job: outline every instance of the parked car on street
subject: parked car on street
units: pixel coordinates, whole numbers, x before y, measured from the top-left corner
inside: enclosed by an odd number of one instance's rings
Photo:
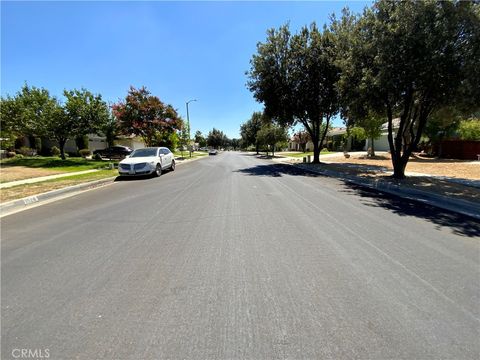
[[[209,150],[209,155],[217,155],[218,151],[216,149],[213,149]]]
[[[111,147],[104,149],[95,150],[93,153],[94,157],[97,154],[101,156],[102,158],[117,159],[122,159],[126,157],[128,155],[132,153],[133,149],[132,149],[128,147],[119,145],[116,145]]]
[[[135,150],[123,160],[119,162],[118,167],[119,176],[127,176],[148,175],[152,174],[155,176],[160,176],[163,170],[175,170],[175,161],[173,153],[167,147],[152,147],[148,148],[144,148]]]

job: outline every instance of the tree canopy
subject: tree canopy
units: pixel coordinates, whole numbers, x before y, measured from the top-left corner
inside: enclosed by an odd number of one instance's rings
[[[209,133],[207,137],[207,145],[213,148],[217,149],[226,146],[228,139],[226,135],[221,131],[215,128],[213,128]]]
[[[154,96],[144,87],[138,89],[131,87],[124,101],[114,104],[112,107],[113,112],[119,123],[119,128],[122,133],[126,135],[132,135],[141,136],[147,146],[153,146],[157,145],[159,137],[170,136],[171,133],[181,129],[182,122],[174,108],[170,105],[164,104],[158,97]]]
[[[335,64],[334,39],[330,31],[325,28],[321,32],[314,23],[309,27],[303,27],[299,33],[292,35],[287,24],[277,29],[270,29],[267,33],[267,41],[257,44],[257,54],[253,55],[251,62],[251,68],[248,73],[249,79],[248,86],[257,100],[265,105],[265,114],[284,126],[289,126],[300,122],[309,134],[314,144],[314,162],[319,162],[320,146],[326,135],[331,119],[339,110],[339,101],[337,92],[335,87],[339,77],[339,69]]]
[[[412,152],[417,146],[428,120],[435,111],[447,105],[454,104],[465,108],[478,106],[479,73],[478,60],[480,56],[480,21],[478,4],[471,2],[406,1],[402,2],[379,0],[370,9],[366,9],[361,17],[355,17],[344,11],[342,19],[334,21],[331,27],[332,31],[337,37],[337,64],[342,71],[338,84],[343,106],[342,113],[352,120],[361,119],[371,110],[388,120],[388,136],[395,178],[405,177],[405,167]],[[399,117],[398,129],[394,129],[393,119]]]

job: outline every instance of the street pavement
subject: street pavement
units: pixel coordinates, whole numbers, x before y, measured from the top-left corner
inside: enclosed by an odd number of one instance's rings
[[[1,359],[16,359],[23,349],[55,359],[380,359],[479,359],[480,352],[480,224],[471,219],[416,203],[385,195],[334,179],[306,173],[292,166],[272,163],[247,154],[225,152],[178,168],[157,178],[130,179],[5,217],[1,221],[1,301]]]

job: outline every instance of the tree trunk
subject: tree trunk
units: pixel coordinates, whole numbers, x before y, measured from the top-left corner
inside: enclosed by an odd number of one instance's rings
[[[64,148],[66,143],[67,139],[61,139],[57,142],[59,142],[60,152],[61,159],[64,160],[66,159],[65,154]]]
[[[371,157],[375,157],[374,143],[374,139],[372,137],[371,142]]]
[[[393,167],[394,169],[393,178],[398,179],[404,179],[406,178],[405,174],[405,170],[407,163],[407,161],[404,161],[403,157],[398,157],[400,158],[396,161],[392,161]]]
[[[259,155],[259,145],[258,140],[255,144],[256,148],[256,154]]]
[[[314,154],[313,163],[317,164],[320,163],[320,148],[318,139],[315,139],[313,142],[313,150]]]

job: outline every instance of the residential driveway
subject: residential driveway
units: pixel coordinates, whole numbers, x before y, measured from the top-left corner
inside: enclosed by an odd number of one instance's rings
[[[2,218],[1,259],[2,359],[15,358],[15,349],[48,350],[50,359],[270,359],[274,358],[307,359],[476,359],[480,357],[480,224],[453,214],[357,188],[334,179],[306,174],[287,165],[275,164],[244,154],[228,152],[183,166],[156,179],[129,180]]]

